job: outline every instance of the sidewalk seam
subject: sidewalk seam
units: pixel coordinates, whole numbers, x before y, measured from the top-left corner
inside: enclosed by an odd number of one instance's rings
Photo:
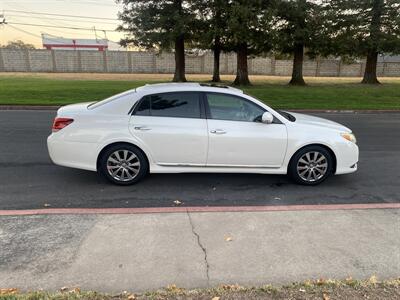
[[[197,243],[198,245],[201,249],[204,254],[204,259],[206,268],[207,286],[210,286],[209,269],[210,266],[209,265],[207,257],[207,251],[206,249],[201,242],[200,235],[195,230],[195,228],[190,214],[189,211],[186,211],[188,216],[190,226],[193,234],[197,239]]]
[[[311,204],[295,205],[291,204],[287,205],[241,206],[201,206],[175,207],[153,207],[131,208],[52,208],[30,209],[0,209],[0,216],[25,216],[29,215],[76,214],[86,215],[91,214],[135,214],[158,213],[196,213],[219,212],[273,212],[296,211],[316,211],[339,210],[354,210],[377,209],[400,209],[400,202],[385,202],[383,203],[365,203],[343,204]]]

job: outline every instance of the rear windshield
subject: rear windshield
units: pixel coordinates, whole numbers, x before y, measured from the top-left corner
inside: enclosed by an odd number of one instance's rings
[[[88,105],[88,109],[94,109],[105,104],[109,103],[122,97],[126,95],[131,94],[136,92],[136,88],[135,90],[131,90],[120,93],[112,96],[103,100],[97,101],[92,103]]]

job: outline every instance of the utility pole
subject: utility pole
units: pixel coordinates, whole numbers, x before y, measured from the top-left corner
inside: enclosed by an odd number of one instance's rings
[[[0,13],[0,29],[2,29],[5,27],[3,26],[7,24],[6,19],[4,13],[4,11],[1,15]],[[2,36],[0,40],[0,45],[1,45],[3,37],[3,33]],[[2,60],[0,57],[0,64],[2,64]]]
[[[95,35],[95,39],[98,40],[97,32],[95,26],[93,26],[94,33]]]

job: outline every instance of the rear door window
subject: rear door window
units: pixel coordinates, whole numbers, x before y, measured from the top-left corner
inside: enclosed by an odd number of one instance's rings
[[[135,113],[136,115],[149,116],[150,114],[150,96],[147,96],[143,98],[139,104],[139,105]]]
[[[137,115],[146,115],[162,117],[170,117],[193,118],[201,118],[200,99],[200,93],[196,92],[178,92],[176,93],[162,93],[150,95],[143,98],[137,109],[135,113]]]

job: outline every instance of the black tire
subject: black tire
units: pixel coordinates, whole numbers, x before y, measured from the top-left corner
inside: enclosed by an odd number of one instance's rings
[[[134,184],[143,178],[148,173],[149,165],[144,153],[138,148],[129,144],[117,144],[112,146],[111,146],[104,151],[99,159],[98,171],[101,175],[114,184],[126,186]],[[112,172],[114,171],[118,170],[113,177]]]
[[[316,145],[310,145],[312,146],[307,146],[295,153],[290,162],[288,169],[288,174],[296,183],[310,186],[319,184],[328,178],[333,172],[333,158],[331,153],[326,148]],[[315,157],[315,153],[318,153],[317,158]],[[307,160],[307,153],[309,158],[307,162]],[[317,163],[318,160],[322,160]]]

